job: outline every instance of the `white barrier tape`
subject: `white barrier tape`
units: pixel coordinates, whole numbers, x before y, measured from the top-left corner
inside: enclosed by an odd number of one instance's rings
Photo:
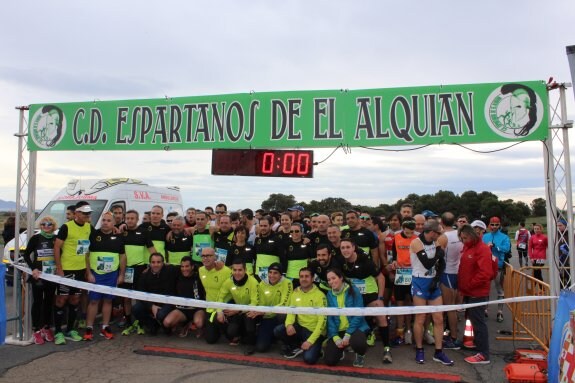
[[[158,303],[199,308],[225,309],[243,311],[253,311],[282,314],[305,314],[338,316],[342,315],[359,316],[370,316],[393,315],[418,314],[451,311],[482,306],[489,304],[514,303],[554,299],[558,296],[531,296],[511,298],[486,302],[467,304],[432,306],[373,307],[359,308],[326,308],[279,306],[256,306],[210,302],[188,298],[156,294],[114,287],[103,286],[86,282],[82,282],[54,275],[41,273],[40,278],[55,283],[90,291]],[[30,269],[13,263],[13,266],[28,274],[32,273]]]

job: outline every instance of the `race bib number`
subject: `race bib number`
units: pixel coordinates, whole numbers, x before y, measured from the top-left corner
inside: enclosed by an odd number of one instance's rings
[[[518,249],[525,250],[527,249],[527,243],[519,243],[518,245]]]
[[[357,287],[361,294],[365,294],[366,290],[366,281],[362,279],[351,279],[351,282]]]
[[[209,248],[211,244],[207,243],[199,243],[195,245],[195,254],[196,256],[201,258],[201,256],[203,248]]]
[[[412,268],[398,268],[397,270],[396,268],[395,282],[394,280],[395,285],[399,285],[403,286],[407,285],[411,285],[412,281]]]
[[[114,258],[112,257],[98,257],[97,262],[97,271],[110,272],[112,271],[113,264],[114,262]]]
[[[55,261],[53,260],[48,260],[46,261],[42,261],[42,273],[49,274],[55,274],[56,267],[55,265]]]
[[[257,273],[261,281],[266,280],[267,280],[268,274],[268,269],[266,268],[259,267]]]
[[[220,248],[216,248],[216,254],[217,260],[222,262],[225,264],[227,257],[228,250]]]
[[[76,251],[76,255],[80,256],[84,256],[89,253],[90,241],[88,240],[78,240]]]
[[[131,267],[127,267],[125,271],[124,282],[127,283],[134,283],[134,268]]]
[[[38,249],[37,252],[37,261],[49,261],[54,259],[54,253],[53,249]]]

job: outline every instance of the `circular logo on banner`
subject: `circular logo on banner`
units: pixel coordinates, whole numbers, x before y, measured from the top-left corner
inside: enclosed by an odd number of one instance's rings
[[[487,99],[485,106],[485,117],[489,126],[494,132],[503,137],[511,139],[515,139],[527,137],[539,127],[542,121],[544,113],[543,104],[541,99],[530,87],[520,84],[506,84],[493,91]]]
[[[37,146],[44,149],[49,149],[55,147],[62,139],[66,130],[66,121],[63,113],[61,109],[53,105],[47,105],[36,111],[30,122],[29,133],[32,139]]]

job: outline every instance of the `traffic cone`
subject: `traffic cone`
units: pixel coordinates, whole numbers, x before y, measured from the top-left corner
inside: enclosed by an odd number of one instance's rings
[[[472,325],[470,320],[468,319],[467,318],[466,322],[463,339],[463,343],[464,347],[469,349],[473,349],[475,348],[474,339],[474,334]]]

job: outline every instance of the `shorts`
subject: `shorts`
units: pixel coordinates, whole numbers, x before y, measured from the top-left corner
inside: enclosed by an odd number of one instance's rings
[[[56,295],[66,296],[75,295],[81,295],[82,290],[76,287],[69,286],[61,284],[58,284],[56,290]],[[64,278],[72,279],[76,281],[85,282],[85,269],[80,270],[64,270]]]
[[[123,283],[117,287],[128,289],[135,290],[138,283],[139,279],[143,273],[144,269],[145,271],[147,267],[147,265],[135,265],[133,266],[127,266],[126,269],[131,268],[135,269],[134,270],[133,279],[133,283]]]
[[[364,307],[368,307],[368,305],[374,301],[378,300],[378,293],[367,293],[362,295],[364,306]]]
[[[117,282],[119,271],[116,271],[104,274],[99,274],[93,271],[92,272],[95,278],[95,284],[104,286],[113,287],[117,287]],[[111,294],[100,293],[93,291],[89,291],[89,300],[92,301],[103,299],[107,299],[111,300],[115,298],[115,296]]]
[[[448,288],[457,290],[458,286],[457,282],[458,280],[458,276],[459,275],[455,274],[442,273],[441,276],[440,280],[443,285]]]
[[[182,307],[177,306],[174,308],[178,310],[186,317],[186,321],[189,322],[193,320],[195,313],[204,309],[200,308]]]
[[[405,301],[408,295],[412,295],[411,289],[411,285],[394,285],[394,289],[393,294],[396,301]]]
[[[411,292],[412,296],[429,301],[434,300],[441,296],[441,289],[435,288],[432,292],[430,289],[434,281],[434,278],[413,277],[412,279]]]

